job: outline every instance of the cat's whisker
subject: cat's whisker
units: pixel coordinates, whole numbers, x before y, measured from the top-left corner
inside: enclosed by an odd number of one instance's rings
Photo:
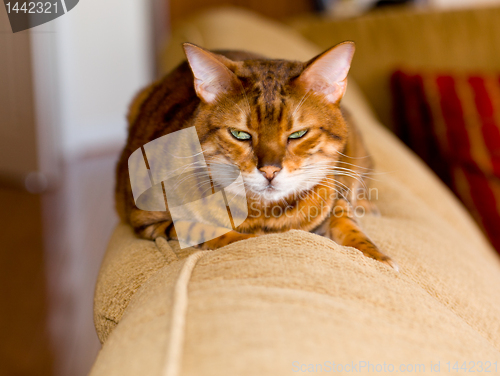
[[[354,180],[359,182],[361,184],[365,184],[363,179],[364,178],[357,175],[354,175],[347,172],[337,171],[339,172],[336,172],[332,175],[339,177],[339,176],[343,176],[348,177]]]
[[[337,185],[341,185],[345,190],[350,191],[350,188],[345,184],[334,178],[327,177],[325,180],[327,181],[324,183],[323,184],[327,185],[332,183],[330,182],[332,182]]]
[[[203,172],[198,172],[190,174],[186,176],[176,183],[172,188],[173,189],[174,189],[178,188],[181,184],[190,179],[196,179],[198,183],[194,185],[189,188],[195,188],[199,186],[201,185],[199,184],[205,184],[209,183],[215,179],[212,178],[211,180],[206,171],[201,171]],[[217,180],[221,181],[230,182],[234,181],[234,172],[233,174],[229,173],[225,173],[224,176],[222,173],[217,175]],[[206,176],[207,178],[200,181],[200,180],[199,176],[204,177],[202,176]]]
[[[306,198],[310,196],[309,195],[313,193],[317,195],[322,201],[326,203],[326,200],[319,195],[315,190],[309,190],[307,193]]]
[[[347,172],[338,171],[333,174],[338,177],[341,176],[343,176],[348,177],[357,181],[362,185],[366,185],[366,184],[363,179],[364,178],[357,175],[354,175]]]
[[[245,112],[236,102],[232,101],[231,101],[240,111],[243,116],[245,117],[250,113],[250,109]]]
[[[333,189],[336,194],[341,196],[345,199],[347,200],[345,196],[344,196],[340,190],[333,186],[328,187],[332,189]],[[321,197],[317,192],[313,191],[310,192],[316,193],[321,199]]]
[[[354,168],[360,169],[366,171],[375,171],[375,169],[361,166],[354,164],[342,161],[339,161],[336,163],[351,166],[356,167]]]
[[[354,157],[346,155],[339,151],[336,152],[344,157],[351,159],[362,159],[371,158],[371,156],[370,155],[366,155],[361,157]]]
[[[250,113],[251,112],[251,108],[250,103],[248,97],[246,93],[246,91],[241,81],[239,79],[238,81],[239,85],[244,96],[246,101],[247,106],[247,110],[248,112],[242,114],[246,115]]]
[[[179,181],[177,183],[173,188],[177,188],[179,184],[181,184],[185,181],[191,178],[193,178],[199,176],[208,175],[206,171],[196,171],[198,172],[193,172],[190,174],[184,177]],[[226,171],[222,168],[219,167],[214,169],[210,169],[210,171],[215,171],[218,177],[234,176],[234,169],[231,169],[231,171]]]
[[[188,195],[189,195],[189,191],[185,192],[184,193],[184,194],[182,198],[182,201],[186,200]],[[202,192],[201,192],[200,196],[203,197],[206,192],[211,189],[211,185],[210,187],[206,189]],[[198,188],[198,189],[202,187],[200,186],[196,188]],[[189,202],[189,198],[190,198],[189,196],[188,200]]]
[[[348,173],[352,175],[352,176],[356,176],[362,178],[366,177],[365,176],[365,174],[361,174],[349,168],[341,167],[333,167],[329,168],[319,168],[315,171],[328,172],[330,172],[334,174],[336,174],[340,172],[344,173]]]
[[[339,190],[336,184],[340,182],[337,181],[332,182],[334,183],[325,183],[323,184],[330,188],[336,191],[336,193],[341,193],[341,192],[340,188]],[[347,192],[350,192],[350,189],[346,187]],[[342,195],[342,197],[343,197],[345,198],[346,197]]]
[[[234,195],[228,202],[228,204],[232,203],[235,198],[241,194],[239,193],[245,192],[245,190],[244,186],[239,190]]]
[[[186,171],[192,169],[196,169],[194,170],[207,168],[207,164],[202,161],[197,161],[178,168],[170,171],[166,174],[166,178],[168,178],[176,176],[181,175]],[[179,169],[182,169],[182,171],[178,172]]]
[[[169,156],[175,159],[183,159],[192,158],[199,155],[203,154],[206,151],[201,150],[200,152],[187,156],[179,156],[171,154],[169,154]]]
[[[359,174],[352,170],[353,169],[330,167],[332,168],[318,168],[314,171],[315,175],[316,176],[320,174],[326,174],[327,176],[331,174],[333,175],[344,176],[348,176],[359,181],[361,184],[366,175],[362,174]]]
[[[176,169],[170,170],[166,175],[167,178],[172,176],[179,175],[180,175],[185,171],[192,168],[201,168],[205,167],[205,166],[202,161],[197,161],[199,162],[194,162],[180,167]],[[184,169],[180,172],[178,172],[179,169]]]
[[[210,187],[206,188],[201,194],[202,197],[204,197],[205,193],[212,189],[212,188],[211,184]]]
[[[308,92],[305,94],[304,95],[295,109],[292,114],[292,119],[294,116],[303,104],[307,99],[310,96],[311,92]]]
[[[349,177],[358,181],[363,187],[367,188],[367,183],[366,185],[365,179],[376,180],[376,179],[366,176],[362,176],[350,174],[349,173],[340,171],[341,172],[335,172],[335,175],[338,176],[344,176]]]
[[[205,181],[210,180],[207,175],[206,172],[196,172],[198,173],[193,173],[188,175],[184,177],[178,181],[177,180],[176,184],[171,188],[174,189],[178,188],[181,184],[190,179],[198,179],[195,181],[199,181],[200,179],[196,177],[200,176],[204,176],[203,175],[207,176],[207,179],[202,180]]]

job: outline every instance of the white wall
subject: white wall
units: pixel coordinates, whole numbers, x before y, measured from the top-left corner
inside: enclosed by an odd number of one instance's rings
[[[126,134],[126,125],[125,118],[128,105],[137,90],[148,83],[152,77],[152,60],[149,15],[149,2],[144,0],[81,0],[77,6],[65,15],[53,21],[57,58],[58,103],[62,148],[65,155],[71,155],[83,153],[90,149],[102,148],[109,144],[123,142]]]
[[[87,374],[100,346],[92,324],[92,305],[93,285],[108,236],[117,221],[113,206],[113,193],[115,156],[111,155],[70,163],[68,159],[94,151],[108,150],[114,152],[123,144],[126,134],[126,115],[130,101],[137,91],[152,80],[152,61],[149,0],[80,0],[79,4],[64,16],[30,31],[32,50],[34,95],[36,111],[39,171],[55,182],[56,188],[43,196],[45,243],[45,262],[50,299],[49,314],[50,335],[53,341],[55,375],[83,376]],[[61,173],[63,164],[69,169],[65,174]]]

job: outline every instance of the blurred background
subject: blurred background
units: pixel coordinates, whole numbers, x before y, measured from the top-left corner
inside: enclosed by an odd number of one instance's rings
[[[100,347],[93,325],[92,311],[94,286],[108,239],[118,220],[114,210],[114,166],[126,136],[126,114],[128,105],[135,93],[158,76],[163,69],[160,57],[176,26],[195,14],[214,7],[230,5],[247,9],[277,22],[294,23],[300,29],[301,21],[310,19],[342,25],[390,8],[398,8],[393,17],[413,12],[436,13],[494,5],[500,1],[460,0],[379,0],[82,0],[71,12],[55,20],[27,31],[12,34],[5,7],[0,7],[0,296],[0,375],[84,375],[88,373]],[[370,51],[372,59],[378,59],[377,52],[383,53],[384,39]],[[383,110],[376,113],[389,125],[395,118]],[[376,106],[377,94],[366,92]],[[398,134],[404,139],[409,133],[401,128]],[[404,116],[400,117],[400,125],[405,122]],[[389,129],[398,130],[394,123]]]

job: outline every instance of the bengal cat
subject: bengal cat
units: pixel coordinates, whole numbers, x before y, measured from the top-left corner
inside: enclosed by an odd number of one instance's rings
[[[132,152],[154,139],[178,130],[194,126],[198,135],[205,159],[238,166],[243,178],[248,204],[248,218],[234,230],[200,245],[204,249],[215,249],[237,241],[269,233],[299,229],[323,235],[342,245],[357,248],[365,255],[397,269],[396,263],[380,251],[359,225],[353,207],[360,207],[369,212],[377,212],[366,196],[366,176],[374,167],[358,130],[340,105],[347,83],[347,76],[355,48],[353,42],[343,42],[306,62],[269,59],[251,53],[236,51],[211,52],[189,43],[183,44],[187,60],[166,76],[142,91],[133,102],[128,116],[129,126],[128,139],[117,167],[116,203],[122,220],[131,224],[139,236],[149,239],[160,237],[177,238],[170,211],[143,211],[136,207],[132,196],[127,162]]]

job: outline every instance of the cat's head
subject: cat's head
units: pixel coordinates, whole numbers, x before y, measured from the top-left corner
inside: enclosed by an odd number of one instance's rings
[[[338,159],[347,141],[348,128],[340,110],[339,103],[345,92],[348,72],[355,48],[353,42],[343,42],[305,63],[293,61],[238,57],[235,53],[224,54],[237,57],[233,60],[190,44],[184,44],[185,53],[194,76],[194,87],[201,101],[194,120],[207,163],[235,164],[241,170],[247,194],[257,196],[266,201],[277,201],[310,189],[325,179]]]

